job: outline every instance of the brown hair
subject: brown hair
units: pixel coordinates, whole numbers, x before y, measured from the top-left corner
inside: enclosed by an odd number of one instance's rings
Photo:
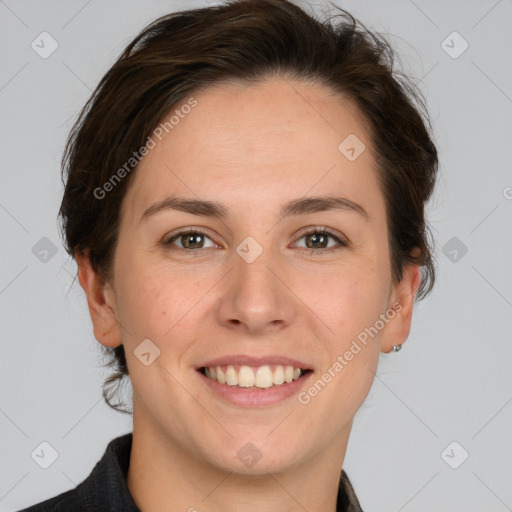
[[[421,93],[406,75],[393,69],[395,55],[390,45],[383,36],[368,29],[343,9],[332,19],[321,22],[287,0],[230,0],[223,5],[173,13],[153,21],[129,44],[103,78],[82,110],[68,138],[62,161],[62,171],[65,189],[60,211],[65,248],[71,256],[87,250],[92,267],[108,282],[112,277],[112,265],[120,219],[120,207],[134,172],[118,173],[124,177],[112,184],[112,178],[147,141],[149,136],[174,106],[188,98],[192,93],[222,80],[259,81],[278,74],[323,84],[351,99],[370,124],[372,149],[378,166],[387,212],[391,265],[394,281],[400,281],[405,266],[412,263],[421,266],[423,276],[417,298],[422,299],[432,288],[435,275],[431,238],[425,218],[424,207],[433,192],[438,165],[437,150],[430,137],[431,127],[427,110]],[[104,383],[103,396],[109,406],[121,412],[129,412],[110,402],[113,384],[119,384],[128,373],[123,344],[113,349],[100,346],[115,371]],[[110,181],[107,193],[99,192]]]

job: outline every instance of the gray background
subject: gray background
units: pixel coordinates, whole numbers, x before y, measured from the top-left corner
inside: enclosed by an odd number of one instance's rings
[[[416,77],[428,101],[441,158],[440,180],[429,213],[437,245],[438,283],[432,295],[416,306],[411,334],[401,353],[383,354],[374,386],[355,420],[344,466],[366,511],[512,511],[512,340],[512,277],[509,266],[512,259],[512,176],[509,157],[512,138],[512,4],[511,0],[460,1],[393,0],[338,2],[371,28],[387,33],[402,57],[402,68]],[[123,48],[148,22],[170,11],[207,5],[204,1],[5,1],[0,1],[0,48],[1,160],[0,219],[2,234],[0,285],[1,338],[0,441],[0,510],[12,511],[71,489],[86,478],[112,438],[131,431],[131,417],[112,412],[103,401],[100,387],[107,372],[102,370],[83,291],[73,278],[77,268],[64,251],[58,235],[56,217],[62,194],[59,167],[65,139],[82,105]],[[48,469],[42,469],[30,456],[43,440],[53,446],[60,456]],[[58,42],[58,49],[44,60],[30,45],[45,30]],[[322,2],[299,3],[322,13]],[[46,236],[55,247],[56,254],[40,252],[49,245]],[[470,45],[461,55],[464,40],[450,34],[455,31]],[[462,458],[464,449],[470,456],[456,469]]]

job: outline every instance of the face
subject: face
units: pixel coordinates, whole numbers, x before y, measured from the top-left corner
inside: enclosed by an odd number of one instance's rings
[[[380,355],[407,338],[414,294],[418,284],[418,269],[407,270],[400,284],[392,283],[385,204],[364,119],[348,100],[318,84],[274,78],[254,85],[222,84],[193,95],[197,103],[140,162],[123,202],[112,288],[107,292],[101,316],[92,312],[96,337],[107,346],[124,345],[134,393],[134,426],[150,435],[157,435],[195,459],[230,472],[254,474],[279,471],[336,451],[346,444],[353,417],[369,392]],[[220,367],[228,380],[250,371],[262,386],[282,380],[280,367],[294,366],[309,370],[298,379],[257,389],[230,386],[213,380],[198,370],[206,366]],[[220,204],[225,216],[210,215],[212,209],[170,208],[169,196]],[[338,198],[338,208],[328,208],[330,203],[304,203],[305,198]],[[244,453],[261,457],[253,467],[243,463]],[[294,208],[285,208],[299,199]]]

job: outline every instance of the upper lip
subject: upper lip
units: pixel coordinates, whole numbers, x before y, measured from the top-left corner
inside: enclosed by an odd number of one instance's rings
[[[284,356],[276,355],[260,357],[256,357],[245,355],[229,355],[207,361],[196,367],[197,370],[204,367],[212,367],[228,365],[245,365],[255,367],[266,365],[278,365],[291,366],[302,369],[312,369],[305,363],[295,359]]]

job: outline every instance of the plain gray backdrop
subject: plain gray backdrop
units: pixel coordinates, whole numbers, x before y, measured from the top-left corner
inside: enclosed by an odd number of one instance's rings
[[[438,263],[438,280],[432,295],[416,305],[411,334],[400,353],[383,354],[371,392],[355,419],[344,465],[365,512],[512,511],[512,272],[512,177],[510,157],[512,142],[512,0],[452,1],[401,0],[337,2],[369,27],[386,34],[402,58],[402,69],[414,76],[426,98],[441,159],[439,182],[429,212]],[[0,0],[0,47],[1,163],[0,216],[2,235],[0,286],[1,335],[0,444],[0,511],[13,511],[71,489],[87,477],[111,439],[132,430],[132,417],[113,412],[103,401],[100,387],[107,373],[102,369],[84,294],[75,276],[76,266],[63,249],[57,228],[57,214],[62,195],[60,160],[67,135],[81,107],[127,43],[149,22],[171,11],[206,6],[207,1],[26,1]],[[59,454],[46,470],[31,456],[45,441]],[[325,2],[295,2],[322,15]]]

